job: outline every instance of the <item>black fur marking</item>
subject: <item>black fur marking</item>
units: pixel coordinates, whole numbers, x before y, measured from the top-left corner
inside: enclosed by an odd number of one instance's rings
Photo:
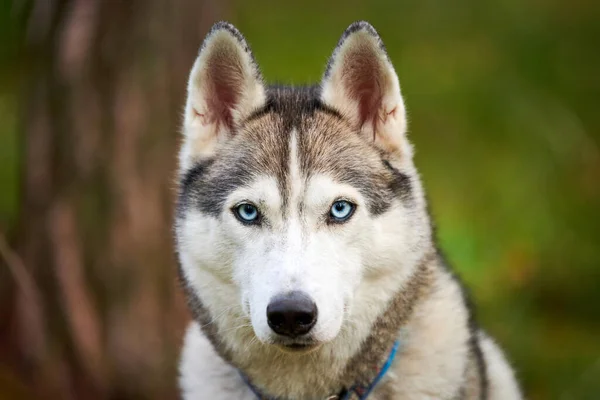
[[[468,326],[470,335],[469,342],[470,350],[474,356],[479,377],[480,395],[480,400],[488,400],[488,388],[489,384],[488,380],[486,364],[480,344],[479,337],[480,328],[476,318],[476,311],[469,292],[459,279],[455,277],[455,280],[461,289],[464,302],[469,314]]]
[[[251,167],[251,149],[247,149],[233,160],[229,159],[208,159],[197,164],[186,173],[182,180],[178,208],[178,215],[181,216],[183,212],[191,207],[196,207],[204,213],[218,218],[223,210],[223,204],[228,195],[234,190],[250,182],[253,178],[254,174]]]
[[[336,110],[323,103],[320,99],[320,87],[315,85],[313,86],[302,86],[296,87],[281,85],[271,85],[267,91],[267,100],[264,106],[254,111],[244,122],[245,123],[258,119],[270,113],[279,114],[285,120],[288,127],[300,125],[302,116],[311,115],[318,111],[326,113],[339,119],[343,119],[342,115]]]
[[[249,183],[256,175],[253,169],[252,155],[247,153],[234,160],[226,160],[218,165],[211,173],[206,175],[206,179],[199,181],[196,189],[198,194],[197,199],[197,205],[202,212],[217,217],[223,212],[223,205],[228,195],[233,191]]]
[[[478,373],[479,378],[480,398],[482,400],[488,400],[489,384],[486,363],[484,359],[480,344],[478,337],[472,329],[471,331],[471,336],[469,341],[469,345],[474,356],[476,361],[476,365]]]
[[[412,199],[412,188],[410,178],[408,175],[404,174],[392,166],[389,161],[385,160],[383,162],[386,167],[393,173],[394,179],[390,182],[389,187],[395,194],[398,197],[402,200],[407,202]]]
[[[186,172],[180,182],[177,209],[177,216],[182,217],[184,212],[190,207],[190,203],[194,203],[198,199],[199,193],[197,193],[197,187],[198,183],[206,173],[208,168],[213,164],[214,159],[207,159],[198,163]]]
[[[369,172],[359,168],[350,168],[350,167],[335,177],[342,182],[358,188],[362,195],[367,198],[369,211],[372,215],[377,216],[386,212],[391,206],[395,194],[385,186],[386,182],[383,177],[373,176]]]

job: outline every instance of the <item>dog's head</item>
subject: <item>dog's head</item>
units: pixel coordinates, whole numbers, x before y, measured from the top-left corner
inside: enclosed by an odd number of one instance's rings
[[[302,349],[335,339],[345,322],[349,325],[364,314],[376,315],[389,297],[389,291],[397,291],[419,255],[420,243],[430,235],[428,223],[422,216],[421,188],[412,162],[412,149],[406,138],[406,115],[398,79],[377,32],[368,23],[360,22],[349,26],[333,52],[320,86],[312,88],[266,88],[247,42],[233,26],[220,22],[209,32],[191,72],[183,127],[184,139],[180,156],[181,186],[177,225],[178,248],[185,278],[210,310],[217,324],[222,313],[240,317],[222,330],[233,329],[249,318],[253,332],[261,342]],[[375,285],[375,290],[363,290],[368,283]]]

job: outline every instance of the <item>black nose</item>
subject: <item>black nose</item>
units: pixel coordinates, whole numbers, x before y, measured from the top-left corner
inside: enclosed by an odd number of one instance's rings
[[[273,298],[267,308],[267,315],[268,323],[272,330],[278,334],[293,338],[308,333],[316,323],[317,319],[317,308],[315,303],[304,293],[298,291],[294,291],[283,295],[279,295]]]

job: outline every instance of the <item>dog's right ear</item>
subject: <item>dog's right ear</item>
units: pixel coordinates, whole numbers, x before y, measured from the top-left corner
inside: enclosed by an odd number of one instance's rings
[[[213,26],[204,41],[189,77],[188,86],[188,95],[185,110],[183,131],[184,135],[184,143],[180,161],[183,168],[195,160],[204,159],[213,155],[219,144],[232,137],[238,123],[265,102],[265,90],[261,76],[250,49],[244,38],[234,26],[226,22],[219,22]]]
[[[412,156],[411,147],[406,137],[406,112],[397,75],[387,54],[382,41],[375,29],[366,21],[358,21],[349,26],[342,36],[331,57],[321,84],[321,100],[347,116],[361,134],[381,150],[388,154],[408,158]]]

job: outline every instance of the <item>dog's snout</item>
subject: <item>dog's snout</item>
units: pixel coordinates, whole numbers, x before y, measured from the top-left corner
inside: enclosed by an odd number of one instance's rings
[[[317,319],[317,306],[308,295],[298,291],[294,291],[286,294],[277,296],[272,299],[267,308],[267,317],[268,323],[272,330],[278,334],[293,338],[308,333],[316,323]]]

